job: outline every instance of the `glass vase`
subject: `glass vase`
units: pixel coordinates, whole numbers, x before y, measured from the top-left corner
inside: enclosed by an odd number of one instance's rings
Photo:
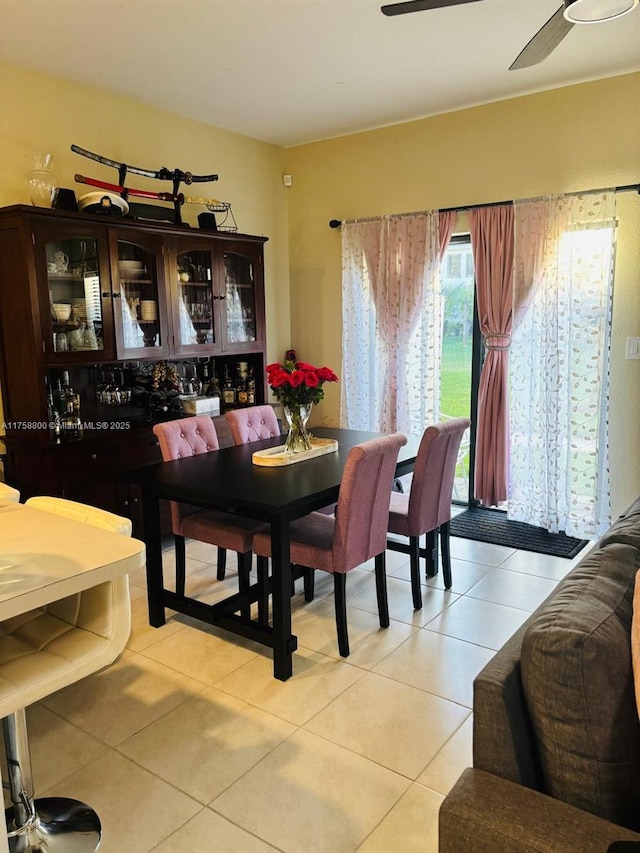
[[[283,405],[284,414],[288,424],[289,429],[285,444],[285,453],[293,454],[302,452],[311,449],[311,440],[306,428],[306,425],[311,413],[313,405],[311,402],[307,404],[291,405]]]
[[[36,154],[34,157],[34,164],[35,168],[28,172],[25,177],[25,182],[28,188],[30,200],[33,205],[49,208],[53,207],[57,197],[59,186],[56,176],[48,169],[51,159],[51,154]]]

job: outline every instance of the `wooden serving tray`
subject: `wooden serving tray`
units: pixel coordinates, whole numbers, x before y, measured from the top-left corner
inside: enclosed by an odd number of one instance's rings
[[[285,445],[281,445],[271,448],[265,450],[257,451],[252,454],[252,461],[254,465],[273,467],[289,465],[294,464],[312,458],[337,451],[338,447],[338,442],[333,439],[311,438],[311,442],[312,446],[310,450],[292,454],[284,453]]]

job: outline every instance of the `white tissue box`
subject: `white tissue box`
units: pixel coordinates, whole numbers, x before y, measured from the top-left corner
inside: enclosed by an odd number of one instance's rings
[[[201,397],[182,398],[184,411],[188,414],[195,415],[207,414],[213,416],[220,414],[220,397]]]

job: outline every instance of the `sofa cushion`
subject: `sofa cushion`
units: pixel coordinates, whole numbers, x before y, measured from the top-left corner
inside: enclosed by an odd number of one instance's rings
[[[626,517],[630,515],[640,515],[640,494],[626,510],[622,513],[620,517]]]
[[[606,545],[616,543],[631,545],[640,549],[640,497],[631,506],[627,508],[623,514],[617,519],[599,541],[598,546],[603,547]]]
[[[537,742],[546,794],[630,829],[640,830],[640,726],[635,701],[630,641],[635,574],[640,566],[640,550],[625,544],[611,544],[590,552],[537,611],[525,634],[521,661],[523,686]]]
[[[640,716],[640,570],[636,576],[633,609],[632,629],[631,642],[636,702],[639,718]]]

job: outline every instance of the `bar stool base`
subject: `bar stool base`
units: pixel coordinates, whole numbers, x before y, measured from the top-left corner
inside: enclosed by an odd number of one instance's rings
[[[14,812],[12,807],[5,810],[6,823],[9,834],[9,853],[95,853],[99,846],[101,838],[101,824],[98,816],[92,808],[82,802],[68,798],[52,797],[36,799],[34,803],[35,817],[20,829],[13,829]]]

